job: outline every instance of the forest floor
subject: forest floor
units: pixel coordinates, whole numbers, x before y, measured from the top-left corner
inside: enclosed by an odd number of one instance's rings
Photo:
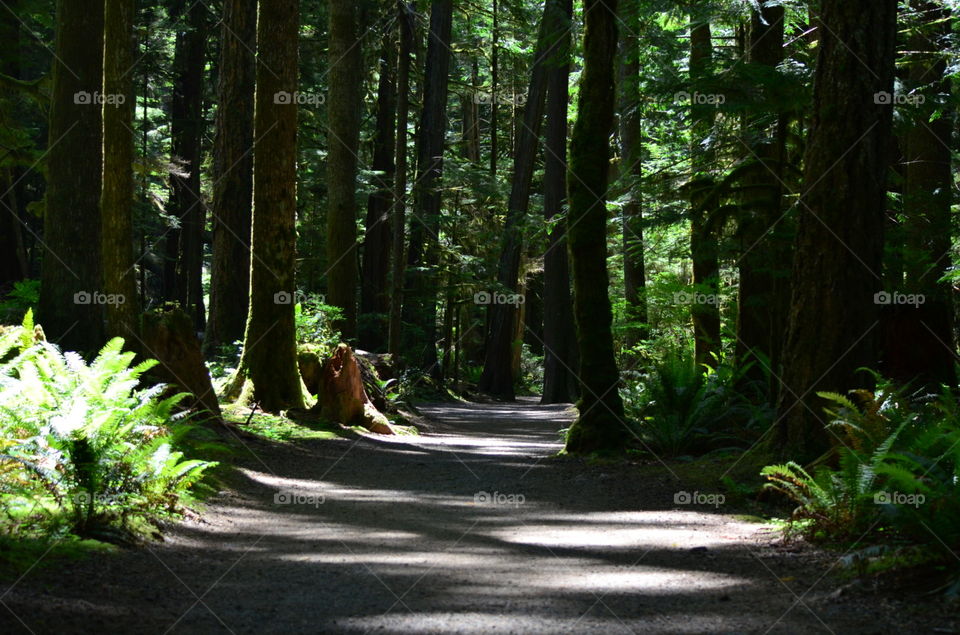
[[[421,406],[429,427],[419,436],[308,439],[286,444],[250,440],[226,489],[206,503],[203,516],[170,527],[165,542],[53,566],[35,567],[14,583],[0,586],[0,633],[69,633],[207,633],[446,632],[871,633],[960,632],[960,618],[936,599],[914,600],[908,594],[853,589],[835,574],[839,555],[782,540],[772,526],[745,520],[726,506],[674,504],[675,495],[686,490],[663,466],[647,466],[640,477],[636,464],[591,462],[555,455],[560,448],[557,431],[569,423],[571,412],[560,406],[539,407],[530,399],[514,404],[438,404]]]

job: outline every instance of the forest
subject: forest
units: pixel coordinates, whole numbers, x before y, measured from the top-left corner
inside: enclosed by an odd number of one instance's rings
[[[960,0],[43,0],[0,0],[0,628],[4,632],[618,632],[960,632],[960,235],[957,221]]]

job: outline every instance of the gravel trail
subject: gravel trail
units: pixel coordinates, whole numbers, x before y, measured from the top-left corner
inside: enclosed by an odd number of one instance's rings
[[[0,590],[0,633],[441,633],[874,633],[929,632],[897,606],[842,596],[824,558],[782,546],[770,527],[741,521],[701,497],[701,504],[675,505],[674,495],[685,490],[666,473],[659,481],[631,476],[631,466],[592,465],[576,459],[553,457],[560,448],[557,430],[568,425],[572,412],[561,406],[540,407],[531,399],[512,404],[437,404],[421,406],[431,425],[421,436],[250,445],[234,483],[206,505],[202,519],[183,522],[171,529],[164,542],[71,564],[60,570],[39,568]]]

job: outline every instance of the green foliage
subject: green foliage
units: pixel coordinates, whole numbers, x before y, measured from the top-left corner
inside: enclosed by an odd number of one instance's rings
[[[342,317],[342,309],[326,304],[323,296],[316,294],[308,294],[295,306],[295,313],[297,341],[303,344],[313,344],[321,346],[326,354],[331,354],[341,340],[341,336],[338,330],[334,328],[333,324]]]
[[[756,404],[751,399],[758,391],[744,376],[750,367],[736,369],[723,362],[716,368],[697,368],[690,349],[680,349],[669,354],[661,361],[655,362],[649,372],[634,378],[622,390],[626,413],[646,447],[660,456],[681,456],[689,453],[746,447],[772,417],[770,406]]]
[[[22,329],[8,331],[0,339],[0,382],[0,496],[6,518],[5,531],[14,534],[36,530],[56,532],[66,528],[80,535],[99,535],[112,526],[130,530],[138,522],[177,512],[189,490],[214,463],[187,459],[176,448],[192,429],[185,414],[173,411],[186,394],[163,397],[166,385],[139,388],[142,375],[157,363],[152,360],[133,365],[134,352],[123,352],[123,339],[113,338],[88,365],[77,353],[63,352],[44,340],[24,346],[32,334],[29,312]]]
[[[522,344],[521,352],[520,365],[519,390],[525,394],[537,394],[543,386],[544,378],[544,358],[535,354],[528,344]]]
[[[825,410],[831,418],[828,428],[838,440],[835,463],[819,465],[813,475],[794,462],[764,467],[761,473],[768,481],[767,487],[783,494],[798,505],[792,518],[809,536],[844,541],[859,540],[866,535],[897,537],[926,547],[952,563],[960,543],[960,408],[954,391],[944,388],[939,395],[908,398],[905,389],[898,389],[880,378],[876,392],[860,390],[851,392],[851,397],[830,393],[818,393],[831,403]]]
[[[35,279],[25,279],[14,283],[13,287],[0,302],[0,323],[19,323],[28,311],[37,307],[39,301],[40,281]]]

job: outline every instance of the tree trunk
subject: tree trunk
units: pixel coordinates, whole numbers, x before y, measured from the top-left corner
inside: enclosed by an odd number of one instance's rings
[[[641,125],[639,45],[640,19],[638,0],[627,0],[621,6],[623,19],[626,25],[621,41],[620,133],[621,149],[621,162],[620,177],[626,187],[627,201],[622,209],[623,221],[624,292],[627,309],[627,327],[625,335],[625,345],[630,348],[649,337],[647,304],[645,290],[645,258],[644,249],[641,181],[642,175],[642,140]]]
[[[393,431],[384,415],[378,411],[367,395],[363,385],[360,368],[349,346],[345,344],[340,344],[331,358],[324,360],[318,378],[317,402],[313,409],[320,412],[321,416],[345,425],[360,425],[375,433],[391,435]]]
[[[409,81],[410,59],[412,48],[412,17],[414,13],[413,5],[408,6],[405,0],[398,0],[397,4],[400,42],[397,65],[397,114],[395,164],[394,203],[392,225],[392,233],[390,313],[388,331],[388,350],[395,359],[400,355],[403,297],[406,257],[405,259],[407,155],[409,98]]]
[[[436,380],[441,378],[436,349],[438,238],[441,208],[440,181],[442,174],[449,69],[451,57],[450,42],[452,27],[453,4],[451,0],[438,0],[432,3],[426,65],[423,105],[417,142],[417,176],[414,187],[414,210],[407,263],[408,268],[414,269],[406,302],[407,322],[417,325],[422,330],[412,347],[410,358],[416,366],[431,373]]]
[[[26,256],[23,246],[22,229],[23,224],[17,189],[17,184],[22,170],[10,165],[0,170],[0,241],[0,294],[6,293],[15,283],[28,275]],[[7,3],[8,10],[0,17],[0,40],[7,43],[11,50],[0,59],[0,72],[14,79],[20,79],[20,48],[19,33],[20,23],[17,17],[21,4],[17,1]],[[14,108],[16,93],[6,88],[0,88],[0,115],[4,120],[14,116]]]
[[[134,262],[132,216],[134,190],[133,171],[133,111],[135,103],[131,70],[134,64],[134,31],[135,7],[134,0],[106,0],[104,31],[104,67],[103,94],[117,97],[114,104],[105,103],[103,107],[103,176],[101,204],[103,226],[101,249],[104,293],[115,299],[106,305],[106,327],[108,337],[124,337],[132,349],[139,349],[139,315]]]
[[[374,141],[372,168],[378,174],[373,178],[378,189],[369,195],[363,249],[363,274],[361,282],[361,322],[359,326],[359,346],[367,351],[383,352],[387,343],[389,300],[388,276],[390,268],[391,234],[391,210],[393,204],[394,156],[396,144],[396,88],[395,83],[396,57],[393,47],[393,29],[389,29],[382,38],[378,91],[376,129]]]
[[[184,402],[189,408],[204,411],[210,416],[219,419],[221,415],[218,399],[212,384],[190,316],[178,308],[170,311],[150,311],[143,316],[143,344],[148,356],[157,360],[160,364],[149,372],[157,382],[170,384],[176,388],[170,392],[188,392],[192,395]]]
[[[951,134],[954,123],[953,109],[940,103],[939,95],[950,95],[950,82],[945,77],[946,64],[945,47],[950,32],[949,12],[939,3],[928,0],[912,0],[912,8],[923,13],[921,19],[926,23],[917,30],[908,47],[912,52],[908,68],[908,94],[924,96],[924,103],[904,107],[910,125],[903,136],[904,160],[904,181],[903,206],[906,234],[905,293],[924,295],[923,309],[904,307],[899,325],[888,348],[913,348],[914,363],[897,360],[885,354],[882,369],[886,374],[903,381],[919,380],[935,389],[941,384],[952,385],[956,380],[954,373],[953,311],[950,285],[937,282],[951,266],[952,227],[951,212],[953,180],[951,168]]]
[[[721,325],[717,298],[719,291],[719,249],[716,229],[710,225],[711,198],[710,193],[713,188],[713,181],[709,171],[713,166],[713,152],[703,148],[702,144],[711,132],[715,118],[714,105],[693,103],[692,107],[691,190],[690,243],[695,297],[707,296],[710,301],[690,303],[695,339],[695,358],[698,368],[701,364],[716,365],[715,354],[719,354],[721,343]],[[700,23],[691,28],[690,74],[692,86],[691,95],[697,92],[698,83],[710,73],[712,61],[712,37],[709,23]]]
[[[544,181],[544,216],[550,228],[547,248],[544,255],[544,323],[543,327],[544,347],[544,382],[541,403],[546,404],[572,402],[578,394],[576,333],[573,315],[565,220],[561,214],[566,200],[566,184],[568,85],[570,66],[570,42],[569,27],[572,16],[572,0],[561,0],[555,4],[550,3],[551,31],[557,34],[556,53],[548,60],[547,69],[548,94],[546,104],[546,127]]]
[[[788,241],[787,221],[782,218],[783,149],[786,124],[784,113],[774,116],[771,124],[769,114],[757,113],[753,120],[748,120],[749,148],[751,167],[744,177],[741,215],[739,221],[739,234],[742,250],[739,260],[739,289],[736,355],[739,364],[755,361],[749,376],[759,380],[766,376],[764,365],[769,367],[772,382],[778,377],[784,324],[789,311],[789,274],[791,259],[791,246]],[[749,61],[753,64],[774,69],[783,61],[784,7],[766,7],[752,13],[750,33]]]
[[[56,46],[53,64],[46,165],[47,177],[44,223],[44,245],[38,318],[49,338],[68,350],[95,352],[104,344],[103,306],[100,302],[102,278],[100,262],[101,226],[100,212],[102,143],[102,94],[104,3],[89,4],[78,0],[59,0],[57,4]]]
[[[257,27],[258,57],[255,105],[254,206],[252,238],[250,308],[238,377],[248,379],[243,398],[251,399],[267,412],[278,412],[283,409],[304,407],[298,368],[294,313],[296,228],[297,100],[276,98],[280,93],[295,94],[298,86],[299,0],[260,0]]]
[[[568,452],[581,454],[597,451],[623,451],[628,431],[624,421],[623,404],[618,391],[619,375],[614,355],[612,331],[612,314],[608,291],[606,228],[607,216],[604,194],[607,188],[610,133],[612,129],[615,103],[615,59],[617,47],[616,0],[584,0],[584,69],[582,74],[576,123],[573,130],[570,149],[569,212],[567,232],[574,279],[574,309],[580,358],[581,399],[578,403],[579,416],[569,430],[565,447]]]
[[[328,137],[327,178],[328,196],[327,233],[327,303],[343,310],[342,318],[337,325],[345,338],[353,338],[356,334],[358,270],[357,255],[356,204],[357,158],[359,147],[362,76],[361,70],[362,48],[358,42],[358,7],[355,3],[331,0],[329,4],[329,60]]]
[[[499,84],[499,5],[498,0],[492,0],[491,60],[490,139],[490,174],[495,179],[498,167],[498,157],[499,149],[498,145],[499,105],[497,96],[500,89]]]
[[[480,162],[480,136],[478,102],[476,96],[478,91],[479,75],[479,65],[475,58],[471,64],[471,92],[461,95],[461,108],[463,113],[462,132],[463,152],[466,159],[475,164]]]
[[[813,128],[805,159],[804,186],[801,196],[793,274],[791,313],[784,350],[782,383],[773,446],[776,452],[802,461],[816,456],[828,445],[822,412],[824,402],[815,395],[819,391],[843,392],[869,384],[867,376],[855,374],[859,367],[875,367],[878,308],[874,297],[879,291],[885,205],[885,181],[893,106],[876,97],[881,92],[892,93],[897,10],[896,0],[824,0],[821,6],[822,29],[815,83]]]
[[[169,213],[178,219],[180,226],[179,230],[170,234],[173,238],[167,252],[168,257],[173,257],[172,248],[176,243],[176,269],[172,288],[173,296],[193,319],[196,330],[204,330],[205,314],[202,286],[203,233],[205,222],[205,208],[200,188],[201,147],[203,131],[203,119],[202,104],[207,22],[206,7],[199,3],[186,7],[185,0],[177,0],[171,14],[185,16],[186,24],[176,37],[173,66],[175,74],[171,110],[171,135],[173,160],[179,164],[178,173],[171,175]]]
[[[555,52],[547,38],[547,22],[545,17],[541,22],[520,134],[515,150],[514,164],[497,279],[498,287],[487,294],[491,299],[504,297],[503,293],[517,297],[519,271],[523,242],[522,225],[528,211],[532,177],[539,146],[546,90],[546,77],[545,60]],[[485,361],[478,388],[505,400],[513,400],[515,377],[511,369],[516,342],[514,336],[517,320],[518,304],[510,302],[493,302],[488,309],[492,312],[491,329],[487,337]]]
[[[213,154],[212,253],[210,288],[210,309],[204,345],[208,351],[243,339],[249,299],[250,269],[250,246],[253,176],[253,133],[257,0],[225,0],[222,26],[218,89],[218,105]]]

